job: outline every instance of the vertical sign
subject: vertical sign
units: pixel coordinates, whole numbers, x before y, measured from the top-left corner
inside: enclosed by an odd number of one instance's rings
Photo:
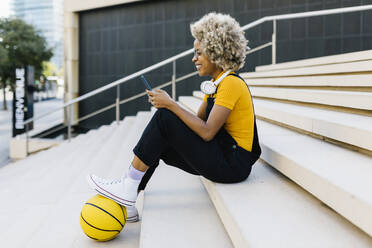
[[[24,132],[25,128],[23,122],[25,118],[25,68],[17,68],[15,74],[16,72],[16,82],[13,100],[13,137]]]
[[[24,68],[17,68],[15,72],[16,77],[16,81],[14,94],[13,101],[13,137],[26,131],[26,128],[23,122],[27,119],[32,117],[34,113],[28,113],[29,108],[33,109],[32,102],[33,104],[33,99],[29,99],[33,95],[28,92],[28,84],[32,84],[34,82],[27,82],[32,79],[34,75],[29,75],[29,73],[33,74],[33,68],[26,67]],[[29,130],[33,128],[33,123],[29,123],[28,128]]]
[[[33,97],[35,88],[34,67],[32,66],[27,66],[26,69],[26,82],[25,86],[26,92],[25,90],[26,110],[27,108],[26,116],[25,120],[33,117],[34,110],[33,106],[34,100],[33,102]],[[34,129],[33,128],[33,122],[32,122],[28,124],[28,130]]]

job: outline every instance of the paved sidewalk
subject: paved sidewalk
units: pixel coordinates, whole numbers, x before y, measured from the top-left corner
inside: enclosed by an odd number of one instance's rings
[[[6,111],[3,110],[3,99],[1,93],[0,100],[0,168],[5,165],[11,162],[9,155],[9,146],[12,133],[12,100],[11,95],[6,96],[8,100],[7,102],[8,110]],[[53,99],[40,102],[36,102],[34,105],[34,116],[36,117],[42,114],[63,105],[63,101],[60,99]],[[60,110],[47,117],[35,121],[34,127],[38,129],[41,127],[46,127],[52,123],[58,122],[58,121],[62,122],[63,118],[63,112],[64,111]]]
[[[1,97],[0,106],[0,167],[7,164],[11,162],[9,155],[9,144],[11,136],[11,127],[12,113],[11,106],[12,102],[11,101],[7,101],[8,110],[6,111],[3,110],[3,100]]]

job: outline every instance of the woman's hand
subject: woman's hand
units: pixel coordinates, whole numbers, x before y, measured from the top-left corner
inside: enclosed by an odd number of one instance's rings
[[[161,108],[165,108],[169,109],[170,107],[174,102],[172,98],[170,97],[166,91],[159,89],[152,91],[146,90],[148,96],[148,100],[154,107],[158,109]]]

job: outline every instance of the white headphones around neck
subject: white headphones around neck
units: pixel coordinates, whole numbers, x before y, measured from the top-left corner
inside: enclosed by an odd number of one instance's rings
[[[217,80],[213,82],[214,81],[206,81],[202,82],[200,86],[201,90],[203,93],[208,95],[213,94],[216,92],[216,89],[219,83],[227,76],[228,76],[231,71],[229,70],[228,70]]]

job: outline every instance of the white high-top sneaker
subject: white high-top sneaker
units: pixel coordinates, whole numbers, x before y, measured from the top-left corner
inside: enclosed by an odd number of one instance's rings
[[[126,207],[127,213],[127,220],[125,221],[132,223],[130,222],[135,222],[139,221],[139,217],[137,209],[135,206],[131,206],[133,207]]]
[[[137,192],[139,184],[139,181],[126,177],[120,179],[112,180],[108,180],[98,177],[94,175],[88,175],[87,179],[90,186],[94,190],[99,194],[113,200],[119,204],[128,207],[134,206],[137,198]]]

